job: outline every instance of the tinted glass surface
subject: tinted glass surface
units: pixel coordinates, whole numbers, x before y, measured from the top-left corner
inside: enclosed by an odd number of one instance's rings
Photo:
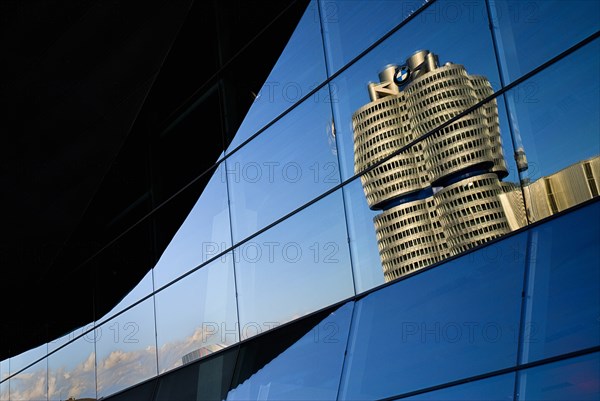
[[[242,339],[247,338],[271,328],[354,295],[351,267],[341,191],[337,191],[235,249],[235,260],[241,334]]]
[[[337,163],[336,144],[331,130],[332,118],[326,87],[304,102],[239,151],[226,160],[226,167],[222,179],[229,181],[232,221],[234,241],[237,242],[321,194],[339,182],[339,172]]]
[[[157,289],[202,263],[231,246],[231,237],[227,199],[227,189],[225,181],[221,179],[225,167],[221,164],[215,171],[193,208],[161,256],[154,268],[154,284]]]
[[[149,298],[131,309],[99,326],[96,332],[97,394],[99,398],[127,388],[143,381],[157,374],[157,362],[153,299]]]
[[[277,340],[280,335],[275,332],[242,345],[238,367],[238,373],[243,372],[248,378],[242,381],[239,377],[234,388],[229,393],[226,399],[231,400],[325,400],[336,400],[353,307],[353,301],[335,310],[315,325],[309,328],[309,331],[294,343],[278,351],[279,345]],[[272,354],[272,358],[265,358],[264,353]]]
[[[96,398],[96,367],[94,341],[94,330],[81,337],[80,335],[92,326],[77,330],[59,339],[48,344],[49,355],[47,359],[48,367],[48,399],[54,401],[66,400],[71,396],[75,399],[86,398]]]
[[[600,5],[597,1],[577,0],[568,2],[559,0],[543,1],[498,0],[490,2],[493,24],[499,49],[505,83],[509,83],[537,67],[600,29]],[[560,34],[555,30],[560,26]]]
[[[159,369],[160,374],[190,361],[220,350],[239,340],[233,265],[233,257],[229,254],[208,264],[182,280],[155,294]]]
[[[600,202],[593,204],[534,228],[531,232],[531,253],[529,265],[528,292],[523,350],[523,362],[529,362],[598,345],[600,344],[600,329],[597,318],[600,314],[600,252],[597,247],[600,242]],[[580,230],[574,227],[587,227]]]
[[[600,140],[598,134],[600,127],[600,78],[597,72],[600,67],[600,40],[596,40],[524,82],[506,94],[508,100],[515,139],[526,156],[528,167],[523,173],[527,206],[531,221],[536,221],[598,195],[600,184]],[[581,163],[592,160],[587,172]]]
[[[382,398],[514,365],[517,357],[517,340],[520,314],[526,235],[520,234],[491,245],[399,282],[369,295],[357,302],[340,398],[358,400]]]
[[[476,381],[439,390],[421,394],[416,396],[412,396],[406,399],[418,401],[497,401],[502,400],[507,401],[513,399],[515,382],[515,372],[486,379]]]
[[[600,396],[600,353],[587,355],[529,369],[519,373],[519,399],[540,401],[597,400]]]

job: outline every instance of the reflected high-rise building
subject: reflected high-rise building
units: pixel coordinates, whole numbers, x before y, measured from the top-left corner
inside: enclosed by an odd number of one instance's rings
[[[570,208],[600,195],[600,156],[596,156],[589,159],[578,162],[564,168],[559,171],[526,184],[522,187],[528,202],[528,216],[530,221],[534,222]]]
[[[380,254],[386,282],[501,236],[526,224],[526,215],[519,185],[500,181],[508,175],[501,142],[497,105],[494,99],[441,129],[430,132],[494,93],[486,77],[468,74],[465,66],[449,63],[439,66],[438,56],[428,50],[421,50],[412,55],[403,66],[389,65],[378,75],[381,82],[368,84],[371,101],[353,114],[355,170],[358,174],[379,162],[387,160],[360,176],[370,209],[383,211],[374,220]],[[399,154],[390,156],[424,135],[428,137]]]

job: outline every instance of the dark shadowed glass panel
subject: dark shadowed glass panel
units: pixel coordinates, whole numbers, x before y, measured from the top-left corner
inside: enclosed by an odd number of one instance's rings
[[[354,303],[350,302],[330,313],[322,312],[307,319],[267,334],[242,345],[232,388],[227,396],[227,400],[336,400],[352,312]]]
[[[449,62],[462,65],[468,74],[485,76],[494,91],[500,89],[500,80],[491,36],[488,26],[486,7],[484,2],[458,2],[450,0],[439,0],[429,6],[424,12],[413,19],[346,70],[330,83],[332,94],[336,132],[340,157],[342,177],[347,178],[354,175],[353,115],[358,109],[371,102],[368,83],[381,83],[379,73],[390,65],[402,66],[409,57],[419,50],[428,50],[438,56],[440,67]],[[510,142],[509,132],[500,128],[505,148]],[[510,149],[505,149],[505,154],[510,161]],[[365,22],[365,29],[370,26],[373,22]]]
[[[149,298],[131,309],[99,326],[96,330],[97,392],[99,398],[112,394],[142,382],[156,375],[157,371],[156,339],[155,335],[154,308],[153,298]]]
[[[358,400],[383,398],[495,370],[513,366],[517,359],[517,342],[525,259],[526,235],[520,234],[505,239],[396,283],[369,295],[357,302],[340,396],[341,399]]]
[[[323,89],[300,105],[227,160],[223,176],[229,180],[232,222],[234,242],[237,242],[321,194],[339,182],[339,175],[335,139],[332,133],[332,119],[327,90]]]
[[[590,401],[600,399],[600,353],[591,354],[529,369],[519,373],[519,400],[530,401]]]
[[[574,0],[570,1],[558,0],[528,1],[510,0],[495,0],[490,2],[492,19],[498,45],[505,83],[509,83],[532,70],[600,29],[600,3],[592,0]]]
[[[118,394],[103,399],[109,401],[147,401],[152,400],[155,389],[156,384],[156,380],[152,380],[124,391]]]
[[[222,349],[239,340],[233,265],[233,258],[231,254],[227,254],[161,291],[155,295],[159,374]]]
[[[536,221],[597,196],[600,190],[600,98],[600,74],[600,40],[597,39],[506,93],[515,137],[524,159],[529,164],[524,166],[523,178],[527,209],[531,221]]]
[[[82,336],[81,335],[94,326],[93,325],[79,329],[48,344],[48,394],[48,401],[61,401],[71,398],[78,399],[85,398],[96,399],[96,367],[94,343],[94,330]]]
[[[414,12],[426,2],[422,0],[409,0],[405,1],[391,0],[374,0],[370,1],[358,0],[320,0],[320,14],[322,22],[327,53],[327,61],[330,75],[334,73]]]
[[[528,282],[526,318],[523,349],[523,362],[529,362],[594,346],[600,345],[600,326],[598,320],[600,313],[600,252],[598,248],[600,241],[600,201],[572,212],[534,228],[531,232],[531,251]]]
[[[234,250],[236,271],[241,338],[244,339],[354,295],[351,268],[341,190],[333,193],[293,216],[238,247]]]
[[[515,373],[502,375],[455,386],[406,398],[407,400],[422,401],[508,401],[513,400],[515,381]]]
[[[234,348],[217,355],[211,356],[199,362],[196,362],[161,377],[160,377],[155,401],[168,401],[177,400],[196,401],[223,400],[226,396],[231,381],[235,366],[238,349]]]
[[[326,79],[326,72],[322,36],[317,12],[317,1],[313,0],[309,4],[304,14],[281,55],[258,94],[229,147],[229,151],[238,146],[268,123],[309,93]]]
[[[161,287],[231,246],[231,238],[226,183],[222,178],[223,167],[222,163],[214,172],[210,180],[204,189],[198,200],[154,267],[154,282],[156,290]]]

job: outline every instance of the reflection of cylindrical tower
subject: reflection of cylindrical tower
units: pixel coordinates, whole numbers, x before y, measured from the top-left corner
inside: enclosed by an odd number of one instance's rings
[[[389,96],[378,99],[357,110],[353,117],[354,129],[354,143],[355,169],[357,173],[378,162],[411,141],[413,137],[409,123],[403,94],[396,96]],[[380,209],[386,202],[429,186],[427,176],[424,170],[422,144],[413,148],[413,152],[397,155],[363,175],[361,179],[370,208]]]
[[[428,133],[494,93],[486,77],[469,75],[463,66],[449,63],[439,68],[437,56],[425,49],[412,54],[403,67],[388,66],[378,75],[382,82],[369,84],[369,93],[372,101],[356,111],[353,116],[355,163],[355,172],[360,173],[388,157],[386,161],[360,176],[369,207],[383,212],[374,218],[375,227],[385,280],[392,280],[500,236],[521,225],[521,219],[509,210],[514,204],[518,209],[523,202],[512,200],[521,194],[510,185],[504,185],[499,180],[507,175],[500,138],[497,102],[492,100],[403,152],[394,154],[415,139]],[[504,195],[503,190],[512,190],[510,198]]]
[[[406,89],[408,108],[411,126],[418,137],[437,127],[479,102],[477,94],[463,65],[450,64],[431,71],[418,77],[407,85]],[[425,154],[426,165],[433,185],[439,185],[445,178],[469,169],[490,167],[493,163],[493,158],[486,117],[483,109],[478,109],[426,139]]]
[[[488,133],[493,157],[493,164],[492,172],[496,173],[501,179],[508,175],[507,167],[503,155],[499,124],[499,119],[496,99],[492,99],[483,106],[483,110],[485,115],[488,129]],[[470,76],[471,82],[478,96],[478,102],[493,94],[494,92],[489,82],[484,76],[477,75]]]
[[[491,173],[474,176],[460,181],[446,187],[438,192],[434,196],[444,230],[448,236],[451,255],[458,254],[474,246],[482,244],[490,240],[503,235],[511,231],[507,219],[500,197],[502,190],[496,174]]]
[[[438,218],[432,219],[427,202],[431,202],[431,197],[419,200],[405,203],[389,209],[375,217],[374,221],[378,243],[385,279],[389,281],[436,262],[440,260],[438,245],[439,241],[436,237],[435,228],[439,226]]]

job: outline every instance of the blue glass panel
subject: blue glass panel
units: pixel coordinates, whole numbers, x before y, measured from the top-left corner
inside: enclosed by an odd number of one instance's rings
[[[312,0],[280,57],[260,91],[230,145],[229,150],[233,149],[239,145],[315,88],[326,79],[326,72],[322,37],[317,8],[317,1]]]
[[[427,2],[423,0],[410,0],[406,1],[390,0],[320,0],[320,11],[327,53],[327,62],[330,74],[334,73],[384,35]],[[435,3],[432,7],[436,8]]]
[[[406,399],[417,401],[506,401],[513,400],[515,381],[515,373],[510,373],[451,387],[414,396]]]
[[[499,48],[504,79],[507,84],[511,82],[557,55],[600,29],[600,3],[596,1],[584,0],[574,0],[567,2],[562,0],[526,1],[516,0],[496,0],[490,1],[493,23]]]
[[[527,206],[530,220],[536,221],[563,210],[596,196],[600,190],[600,107],[600,74],[600,40],[596,40],[527,80],[507,93],[511,118],[516,140],[526,157],[529,167],[523,174]]]
[[[229,180],[233,234],[235,243],[246,237],[324,192],[339,182],[339,175],[335,141],[331,129],[331,108],[328,102],[326,89],[322,89],[316,96],[308,99],[258,137],[228,159],[223,178]]]
[[[384,276],[377,243],[373,218],[381,212],[373,211],[369,209],[363,189],[360,180],[357,179],[347,185],[343,188],[347,210],[347,217],[356,291],[360,293],[384,283]]]
[[[27,368],[14,376],[11,377],[10,382],[10,400],[21,401],[21,400],[40,401],[47,399],[47,360],[44,359],[39,362]],[[11,357],[11,375],[13,371]]]
[[[235,258],[241,338],[246,338],[354,295],[349,251],[341,191],[337,191],[235,249]]]
[[[527,310],[523,349],[523,362],[529,362],[593,346],[600,345],[600,327],[597,320],[600,315],[600,253],[598,249],[600,242],[600,201],[536,227],[531,232],[532,243],[527,295]]]
[[[587,355],[529,369],[519,373],[519,400],[528,401],[595,401],[600,399],[600,353]]]
[[[9,370],[11,375],[17,373],[38,360],[47,356],[48,344],[44,344],[37,347],[10,358],[9,361]]]
[[[96,398],[96,367],[94,343],[94,330],[83,336],[79,337],[87,329],[79,329],[48,344],[49,355],[48,360],[48,400],[55,401],[60,401],[68,399]]]
[[[199,199],[161,256],[154,269],[154,284],[157,289],[216,255],[231,246],[231,239],[226,182],[222,179],[224,166],[220,165],[215,171],[212,177],[204,189]]]
[[[272,359],[264,363],[260,362],[263,358],[264,347],[277,347],[277,341],[263,338],[243,345],[238,358],[238,373],[249,377],[230,391],[226,399],[231,400],[313,400],[320,401],[336,399],[344,357],[353,307],[353,301],[337,309],[311,329],[311,330]],[[271,333],[266,335],[276,337],[279,333]],[[237,382],[242,381],[238,375]]]
[[[239,341],[238,325],[233,266],[233,257],[230,254],[214,261],[155,295],[159,373],[164,372],[224,348]]]
[[[368,88],[369,82],[380,83],[379,73],[390,64],[403,65],[409,57],[419,50],[426,49],[439,56],[439,65],[451,62],[464,66],[468,74],[485,76],[495,91],[501,87],[491,34],[489,30],[485,2],[457,2],[450,0],[440,0],[428,7],[423,13],[412,20],[368,53],[331,82],[332,102],[334,109],[335,125],[341,164],[342,178],[346,179],[354,174],[354,152],[352,116],[354,112],[371,101]],[[508,130],[501,128],[504,147],[511,143]],[[510,149],[505,149],[505,156],[511,155]],[[511,158],[506,156],[507,164]]]
[[[153,299],[149,298],[131,309],[99,326],[96,330],[97,386],[97,393],[99,398],[112,394],[139,383],[157,374],[157,359]]]
[[[518,234],[401,281],[371,294],[357,302],[340,398],[348,400],[379,399],[515,365],[517,358],[517,339],[520,316],[525,258],[526,235]]]

